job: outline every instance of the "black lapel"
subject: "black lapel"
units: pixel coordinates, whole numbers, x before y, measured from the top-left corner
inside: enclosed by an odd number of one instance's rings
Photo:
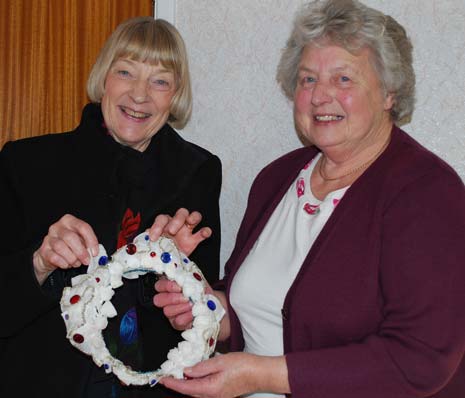
[[[157,199],[153,204],[151,211],[154,215],[165,212],[175,204],[179,196],[192,181],[193,177],[207,156],[203,151],[196,151],[196,146],[184,140],[176,131],[167,124],[160,129],[154,137],[147,151],[151,151],[156,160],[157,184]]]

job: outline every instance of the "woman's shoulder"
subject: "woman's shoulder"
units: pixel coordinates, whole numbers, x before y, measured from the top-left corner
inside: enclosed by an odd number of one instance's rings
[[[270,198],[275,196],[277,192],[281,192],[289,187],[295,179],[299,173],[314,157],[318,153],[318,149],[313,146],[299,148],[285,154],[274,160],[263,168],[254,179],[250,190],[249,197],[253,197],[257,196]]]
[[[185,139],[175,130],[167,124],[154,136],[153,146],[158,148],[162,156],[175,156],[179,160],[190,162],[201,163],[211,160],[219,161],[218,157],[207,149]]]
[[[411,201],[419,197],[428,196],[432,198],[438,195],[443,198],[454,196],[465,199],[465,186],[461,178],[453,168],[437,155],[422,145],[407,133],[395,127],[390,145],[382,157],[369,168],[360,182],[354,185],[362,188],[359,192],[371,192],[375,195],[382,197],[387,204],[392,203],[401,198],[405,199],[406,194]]]
[[[393,132],[393,144],[386,164],[389,168],[389,174],[392,178],[396,178],[400,180],[405,180],[420,179],[425,177],[434,175],[449,179],[462,181],[460,177],[454,169],[442,158],[421,144],[411,136],[399,128],[396,127]]]
[[[63,132],[61,133],[52,133],[9,141],[5,143],[1,151],[3,156],[12,156],[16,158],[29,157],[42,157],[50,155],[52,153],[56,154],[68,146],[67,144],[75,134],[72,132]]]
[[[281,156],[267,164],[258,174],[257,179],[267,177],[271,175],[282,176],[284,177],[295,172],[299,172],[306,164],[318,154],[319,150],[313,146],[304,147],[293,150]]]

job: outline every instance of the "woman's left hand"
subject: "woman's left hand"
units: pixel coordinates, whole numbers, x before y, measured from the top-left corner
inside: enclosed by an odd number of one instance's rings
[[[179,208],[173,218],[167,215],[157,215],[153,224],[148,231],[151,240],[155,241],[162,235],[168,236],[174,240],[177,246],[185,255],[189,256],[202,241],[210,237],[213,231],[208,227],[200,228],[195,234],[193,231],[202,220],[202,215],[198,212],[195,211],[190,213],[186,208]]]
[[[207,398],[230,398],[253,392],[264,391],[279,393],[290,393],[287,375],[287,365],[284,356],[274,357],[266,357],[240,352],[228,353],[230,354],[219,355],[184,370],[186,379],[181,380],[170,377],[162,378],[159,382],[166,387],[188,396]]]
[[[195,397],[216,398],[236,397],[246,393],[254,391],[256,389],[253,383],[254,367],[254,360],[256,356],[250,354],[237,352],[217,356],[202,362],[190,368],[186,368],[184,372],[186,379],[181,380],[170,377],[162,378],[160,381],[164,386],[183,394]]]

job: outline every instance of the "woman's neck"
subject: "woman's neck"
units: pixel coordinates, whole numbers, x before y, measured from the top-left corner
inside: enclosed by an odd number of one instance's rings
[[[368,145],[360,150],[347,153],[339,151],[322,151],[322,154],[312,173],[310,182],[313,193],[319,200],[324,199],[328,193],[350,185],[357,180],[384,151],[389,144],[391,135],[391,129],[389,133],[381,136],[372,144]]]

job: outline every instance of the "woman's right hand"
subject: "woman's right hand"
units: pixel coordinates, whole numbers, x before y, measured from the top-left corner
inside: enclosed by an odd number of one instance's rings
[[[88,265],[91,259],[89,252],[95,257],[98,253],[98,240],[91,226],[85,222],[71,215],[68,214],[63,216],[60,220],[51,225],[39,249],[33,255],[33,266],[38,281],[41,285],[52,271],[58,268],[65,269],[78,267],[83,264]]]
[[[184,330],[189,329],[192,325],[193,318],[192,309],[192,303],[182,294],[180,286],[175,282],[162,277],[155,284],[155,289],[158,293],[154,295],[153,302],[155,306],[163,309],[164,314],[168,319],[175,330]]]

